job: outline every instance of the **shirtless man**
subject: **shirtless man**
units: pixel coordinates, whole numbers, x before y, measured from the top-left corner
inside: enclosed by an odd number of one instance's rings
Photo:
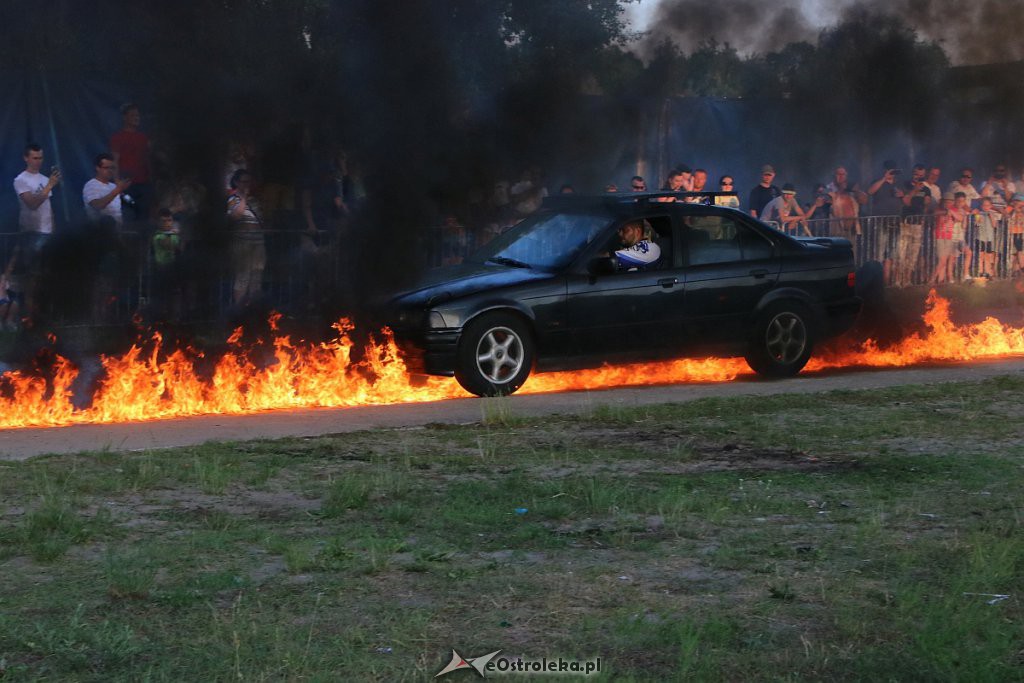
[[[832,235],[846,238],[853,244],[856,255],[856,237],[861,235],[862,231],[859,220],[860,208],[868,202],[868,196],[856,185],[850,186],[847,172],[845,168],[841,166],[836,168],[833,181],[826,187],[832,199]]]

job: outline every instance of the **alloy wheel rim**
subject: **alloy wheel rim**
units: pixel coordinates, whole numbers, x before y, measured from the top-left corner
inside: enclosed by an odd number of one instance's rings
[[[523,366],[525,359],[525,351],[522,341],[517,333],[510,328],[501,326],[490,329],[482,336],[477,346],[476,361],[478,370],[485,379],[493,384],[507,384],[515,378]]]
[[[766,332],[766,348],[772,359],[781,364],[789,364],[798,360],[805,350],[807,343],[807,334],[806,327],[801,317],[791,312],[784,312],[775,316],[768,324]]]

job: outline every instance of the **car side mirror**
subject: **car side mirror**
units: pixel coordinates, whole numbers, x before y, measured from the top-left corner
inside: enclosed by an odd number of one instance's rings
[[[617,273],[617,258],[605,256],[593,258],[588,264],[588,273],[593,276],[606,275]]]

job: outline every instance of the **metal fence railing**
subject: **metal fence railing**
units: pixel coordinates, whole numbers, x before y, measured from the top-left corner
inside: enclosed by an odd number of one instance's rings
[[[352,287],[351,249],[334,233],[289,229],[249,233],[248,245],[238,249],[240,236],[227,230],[207,239],[184,238],[170,263],[157,259],[152,233],[128,231],[63,235],[50,240],[34,260],[30,254],[29,234],[0,233],[0,272],[18,255],[10,282],[22,314],[36,315],[52,327],[124,323],[136,318],[190,322],[219,319],[249,302],[239,290],[240,277],[251,279],[261,301],[283,313],[300,316],[322,304],[343,299]],[[804,221],[781,228],[789,234],[846,237],[853,242],[857,266],[873,260],[883,264],[887,285],[907,286],[988,276],[995,279],[1010,278],[1024,266],[1024,224],[1013,225],[1002,216],[988,229],[976,215],[968,218],[954,240],[937,238],[935,216],[890,216]],[[494,237],[498,231],[451,224],[417,231],[416,251],[422,268],[455,264]],[[5,311],[0,303],[0,323]]]
[[[952,238],[941,237],[937,227],[937,217],[932,215],[907,216],[878,216],[843,219],[808,220],[777,228],[791,235],[840,236],[849,239],[854,247],[855,259],[858,266],[870,261],[881,262],[885,268],[887,284],[899,286],[926,284],[935,282],[958,281],[985,276],[995,279],[1009,278],[1020,268],[1016,261],[1021,260],[1020,234],[1015,241],[1010,221],[1001,216],[988,228],[983,225],[983,216],[968,215],[962,225],[954,229]],[[992,234],[984,234],[987,228]]]
[[[34,234],[0,233],[0,273],[14,259],[9,286],[22,315],[33,315],[52,327],[127,323],[135,319],[191,322],[218,319],[257,299],[283,313],[302,315],[343,286],[346,271],[337,240],[330,233],[293,230],[254,231],[243,235],[228,231],[206,239],[182,238],[159,254],[153,234],[124,230],[101,233],[97,231],[61,235],[41,240]],[[248,295],[238,287],[241,278],[254,282]]]
[[[1018,233],[1016,241],[1008,220],[1004,216],[993,222],[991,239],[979,244],[982,231],[981,218],[977,215],[969,215],[955,240],[936,239],[936,221],[933,215],[913,216],[879,216],[806,220],[780,227],[777,223],[768,223],[788,234],[799,235],[846,237],[853,244],[856,266],[875,260],[883,264],[886,284],[898,286],[921,285],[936,281],[959,281],[986,275],[994,279],[1009,278],[1024,265],[1024,245],[1020,244],[1024,233]],[[467,254],[493,237],[494,232],[451,225],[419,231],[424,265],[430,267],[458,263]],[[940,259],[948,267],[939,272]]]

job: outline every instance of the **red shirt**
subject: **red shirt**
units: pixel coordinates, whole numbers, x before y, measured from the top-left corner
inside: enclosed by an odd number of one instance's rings
[[[935,218],[934,235],[936,239],[951,240],[953,236],[955,218],[953,214],[953,209],[937,212]]]
[[[134,183],[148,183],[150,174],[148,155],[149,147],[148,136],[140,131],[131,131],[122,129],[113,134],[110,141],[110,149],[118,159],[119,172],[122,177],[130,176]]]

